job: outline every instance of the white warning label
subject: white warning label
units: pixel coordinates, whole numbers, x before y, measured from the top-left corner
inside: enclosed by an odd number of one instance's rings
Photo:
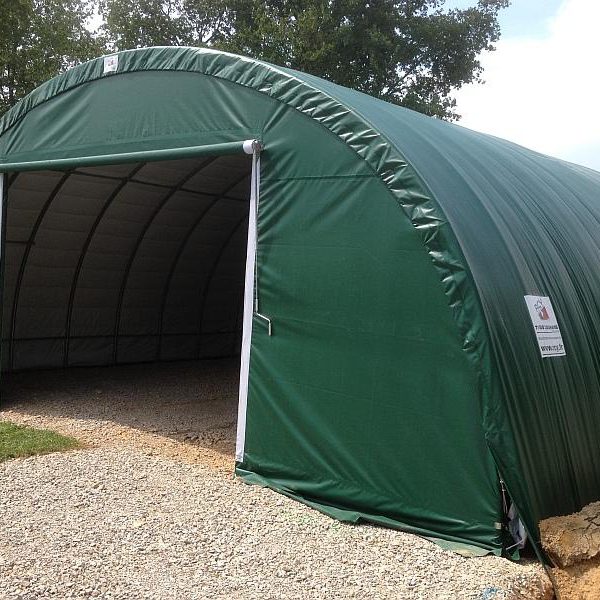
[[[549,297],[527,295],[524,296],[528,309],[542,357],[566,356],[566,353],[557,319]]]
[[[104,56],[103,69],[103,74],[106,74],[116,72],[118,68],[119,56],[117,55]]]

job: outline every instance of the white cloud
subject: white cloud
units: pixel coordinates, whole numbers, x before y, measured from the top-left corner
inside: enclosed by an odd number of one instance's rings
[[[461,125],[505,138],[544,153],[583,163],[600,170],[600,77],[600,38],[598,34],[600,19],[600,2],[596,0],[565,0],[556,14],[548,24],[547,34],[541,37],[502,39],[497,45],[497,50],[482,57],[486,85],[468,85],[457,93],[458,110],[463,116]]]

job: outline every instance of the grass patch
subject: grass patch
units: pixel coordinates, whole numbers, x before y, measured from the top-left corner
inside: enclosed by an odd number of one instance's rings
[[[61,435],[52,431],[36,429],[7,422],[0,421],[0,462],[8,459],[29,456],[73,449],[82,446],[76,439]]]

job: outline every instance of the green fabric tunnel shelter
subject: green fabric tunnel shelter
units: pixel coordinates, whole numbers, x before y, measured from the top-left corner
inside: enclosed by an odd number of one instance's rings
[[[39,87],[0,120],[0,166],[3,194],[2,367],[3,371],[241,355],[236,471],[250,482],[269,486],[344,520],[378,522],[480,552],[501,553],[515,544],[506,529],[506,505],[512,501],[535,544],[539,519],[576,510],[600,497],[600,174],[464,128],[433,119],[302,73],[210,49],[149,47],[88,61]]]

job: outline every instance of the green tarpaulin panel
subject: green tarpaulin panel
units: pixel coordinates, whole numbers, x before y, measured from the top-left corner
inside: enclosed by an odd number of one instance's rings
[[[600,497],[600,324],[600,174],[378,100],[309,75],[210,49],[146,48],[88,62],[44,84],[0,120],[0,171],[4,171],[7,220],[4,256],[2,365],[4,370],[227,355],[239,352],[239,332],[243,322],[237,472],[250,482],[267,485],[345,521],[363,520],[411,531],[475,553],[505,551],[515,543],[506,531],[501,478],[536,544],[540,518],[571,512]],[[261,141],[265,150],[244,156],[241,141]],[[240,308],[246,261],[244,311]]]

